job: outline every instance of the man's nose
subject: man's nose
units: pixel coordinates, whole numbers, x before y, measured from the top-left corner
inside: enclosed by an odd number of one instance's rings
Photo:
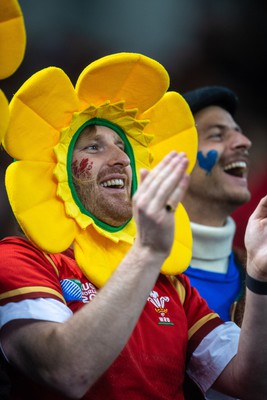
[[[121,165],[124,167],[128,167],[126,166],[130,165],[130,160],[128,156],[122,149],[115,145],[116,146],[112,146],[109,150],[110,155],[109,156],[108,164],[111,165]]]
[[[235,135],[235,139],[233,143],[235,148],[239,148],[247,150],[251,149],[252,143],[249,138],[242,133],[241,132],[237,134],[239,135]]]

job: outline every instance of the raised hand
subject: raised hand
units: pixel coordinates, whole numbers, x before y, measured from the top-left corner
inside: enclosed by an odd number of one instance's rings
[[[250,216],[246,230],[245,237],[245,245],[247,250],[248,264],[248,273],[253,276],[255,276],[259,279],[267,280],[267,196],[264,196],[259,203],[252,215]]]
[[[178,153],[173,151],[166,156],[152,171],[141,170],[141,181],[138,189],[133,198],[133,213],[138,229],[137,240],[139,245],[148,247],[155,252],[162,253],[167,257],[169,254],[172,246],[174,233],[174,213],[170,211],[175,211],[179,203],[182,199],[188,186],[189,181],[189,177],[186,173],[186,169],[188,165],[188,161],[184,153]]]

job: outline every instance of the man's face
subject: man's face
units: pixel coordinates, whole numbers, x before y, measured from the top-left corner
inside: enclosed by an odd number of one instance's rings
[[[248,151],[251,146],[251,142],[243,133],[230,114],[225,110],[217,106],[210,106],[196,113],[195,118],[198,134],[199,141],[198,150],[198,160],[191,176],[190,186],[188,192],[189,196],[196,201],[201,201],[209,208],[209,203],[216,202],[221,206],[231,212],[238,206],[249,200],[250,194],[247,184]]]
[[[72,161],[72,171],[74,184],[78,195],[85,208],[93,215],[100,220],[112,226],[120,226],[132,217],[131,193],[132,173],[129,158],[124,150],[124,142],[116,132],[109,128],[104,126],[88,126],[80,135],[75,145]]]

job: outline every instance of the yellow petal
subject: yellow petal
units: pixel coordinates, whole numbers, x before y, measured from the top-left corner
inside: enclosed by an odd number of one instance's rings
[[[27,237],[35,243],[37,247],[48,252],[55,253],[60,252],[68,248],[72,242],[76,233],[76,223],[71,219],[66,217],[64,204],[56,198],[56,185],[53,179],[53,165],[46,163],[36,163],[16,161],[7,168],[6,177],[6,184],[7,192],[11,206],[18,221],[22,227]]]
[[[172,150],[181,151],[185,152],[189,160],[188,172],[191,172],[196,160],[197,150],[197,133],[193,116],[188,105],[181,95],[175,92],[167,92],[164,96],[156,105],[141,115],[141,118],[150,119],[150,123],[145,127],[145,131],[154,134],[155,136],[151,143],[151,151],[154,158],[152,166],[156,165],[164,156]],[[170,255],[163,265],[161,272],[165,274],[177,274],[183,272],[188,266],[191,260],[192,254],[192,236],[189,218],[183,206],[180,204],[175,214],[176,223],[174,244]]]
[[[131,247],[131,244],[120,241],[116,243],[108,238],[98,234],[94,228],[91,226],[85,231],[80,230],[75,239],[74,244],[74,248],[75,258],[80,268],[88,279],[98,287],[102,287],[111,276]],[[161,273],[168,275],[174,275],[184,272],[190,263],[192,255],[192,237],[189,219],[185,210],[180,203],[175,215],[176,225],[173,248],[169,257],[162,266]]]
[[[21,63],[24,56],[26,41],[26,36],[23,16],[19,5],[16,0],[1,0],[0,5],[0,78],[1,79],[8,77],[18,68]]]
[[[3,145],[9,155],[18,160],[40,161],[43,162],[56,162],[53,147],[58,143],[59,137],[59,132],[56,130],[37,114],[30,108],[25,107],[25,104],[18,99],[16,99],[12,105],[11,117],[8,129],[3,141]]]
[[[10,122],[8,131],[3,144],[9,154],[16,159],[22,159],[48,161],[54,160],[54,155],[50,152],[59,139],[60,130],[69,124],[72,118],[72,113],[78,110],[79,104],[77,97],[72,84],[68,77],[62,70],[54,67],[50,67],[38,72],[26,81],[14,96],[10,104]]]
[[[102,287],[106,282],[130,249],[130,244],[120,241],[117,244],[105,237],[98,234],[91,225],[86,231],[81,231],[76,236],[74,243],[74,250],[75,258],[82,271],[89,280],[98,287]]]
[[[175,214],[175,230],[174,241],[171,253],[163,265],[161,271],[163,274],[170,275],[174,275],[179,274],[185,271],[189,265],[191,260],[192,254],[192,235],[189,218],[182,204],[179,205]]]
[[[169,84],[169,77],[167,72],[161,64],[147,57],[140,54],[130,53],[119,53],[104,57],[90,64],[81,74],[77,82],[76,87],[78,95],[83,101],[85,105],[93,104],[97,106],[103,103],[104,101],[109,100],[113,103],[121,100],[125,100],[125,108],[137,108],[141,113],[149,108],[161,98],[168,88]]]
[[[9,120],[9,113],[8,102],[3,92],[0,89],[0,143],[1,143],[3,136],[7,129]]]
[[[151,144],[151,150],[154,158],[153,162],[153,166],[157,164],[164,156],[172,150],[181,151],[185,152],[189,160],[188,172],[191,172],[196,160],[198,142],[197,141],[197,133],[193,116],[188,105],[182,96],[175,92],[167,92],[164,96],[156,105],[142,114],[140,118],[150,119],[150,123],[145,128],[145,132],[154,134],[155,136]]]

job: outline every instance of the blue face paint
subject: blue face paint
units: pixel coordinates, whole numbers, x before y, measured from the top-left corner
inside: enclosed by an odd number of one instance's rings
[[[206,171],[207,171],[207,174],[209,174],[216,163],[218,158],[218,151],[216,150],[210,150],[205,157],[202,152],[203,151],[198,151],[197,155],[197,159],[200,167]]]

